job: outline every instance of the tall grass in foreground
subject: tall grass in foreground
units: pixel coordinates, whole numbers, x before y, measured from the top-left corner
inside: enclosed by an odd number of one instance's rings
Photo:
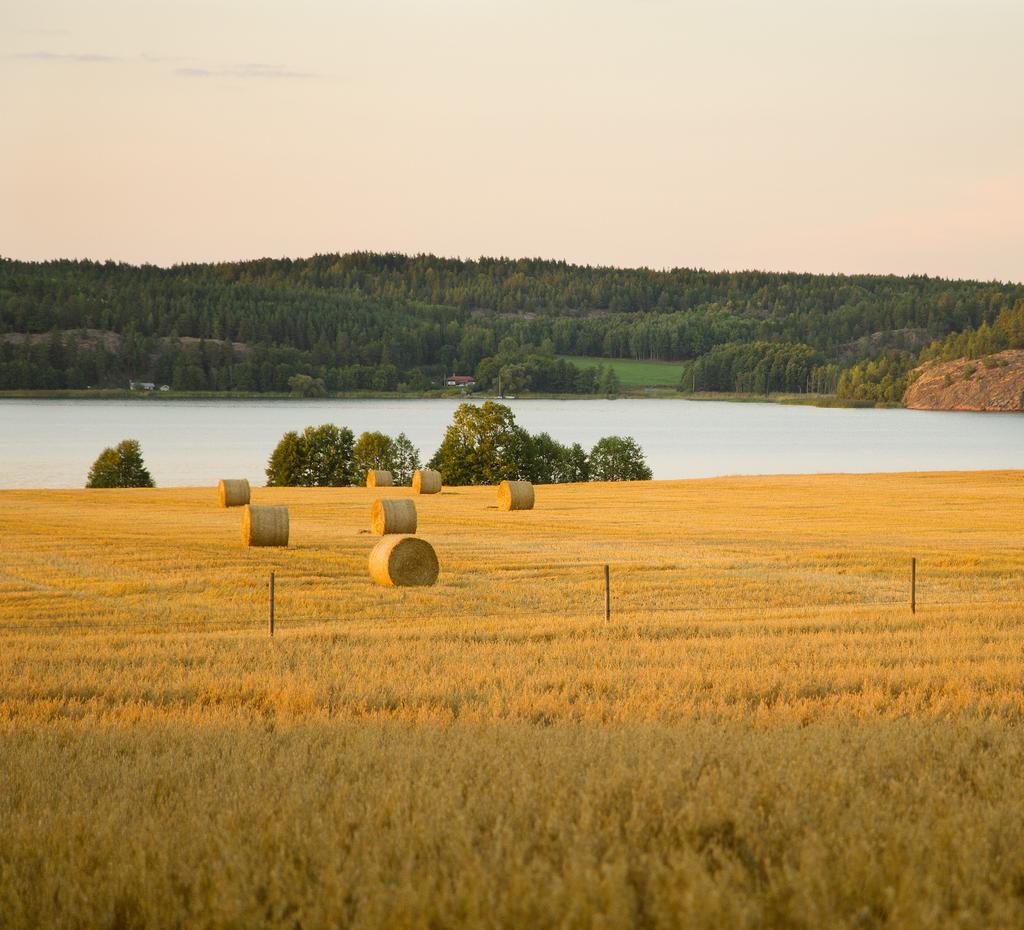
[[[1024,917],[1024,807],[1019,803],[1024,746],[1020,731],[985,722],[900,721],[758,728],[749,724],[612,727],[501,725],[406,726],[310,723],[268,727],[175,724],[18,732],[5,740],[1,901],[5,926],[152,927],[853,927],[1018,927]]]

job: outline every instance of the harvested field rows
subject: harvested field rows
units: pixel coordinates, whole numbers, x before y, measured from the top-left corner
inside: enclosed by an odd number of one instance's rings
[[[238,512],[218,508],[214,490],[0,492],[0,926],[363,927],[1015,927],[1024,921],[1024,473],[749,478],[538,488],[536,510],[500,513],[493,489],[452,488],[416,500],[420,535],[432,543],[442,564],[439,583],[428,589],[381,589],[367,577],[371,500],[412,495],[408,489],[253,489],[254,503],[289,507],[292,545],[286,551],[242,548]],[[267,577],[277,573],[277,636],[267,637]],[[603,621],[603,564],[611,564],[613,618]],[[918,612],[909,611],[909,559],[918,558]]]

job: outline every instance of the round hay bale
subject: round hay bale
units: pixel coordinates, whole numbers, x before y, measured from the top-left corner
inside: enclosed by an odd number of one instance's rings
[[[250,503],[250,486],[247,479],[223,479],[218,482],[218,493],[220,506],[225,507],[242,506]]]
[[[417,515],[414,501],[407,499],[383,500],[379,499],[373,502],[371,509],[371,525],[373,533],[377,535],[400,534],[415,534],[417,527]]]
[[[389,487],[394,486],[393,476],[391,472],[386,470],[371,470],[367,472],[366,487]]]
[[[430,469],[417,469],[414,473],[412,480],[412,486],[414,493],[421,494],[432,494],[439,493],[442,487],[441,472]]]
[[[525,481],[506,481],[501,482],[498,489],[498,498],[499,508],[504,511],[533,509],[535,497],[532,483]]]
[[[242,517],[242,536],[245,546],[287,546],[289,537],[289,518],[287,506],[268,506],[246,505]]]
[[[386,535],[372,550],[369,557],[369,571],[371,579],[378,584],[392,586],[429,586],[436,582],[439,572],[439,563],[433,547],[426,541],[414,536],[404,535]]]

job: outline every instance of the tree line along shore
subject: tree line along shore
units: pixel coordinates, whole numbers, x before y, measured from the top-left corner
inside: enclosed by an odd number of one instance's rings
[[[469,261],[391,254],[355,253],[304,258],[164,267],[78,261],[24,262],[0,259],[0,392],[123,391],[131,381],[165,386],[174,394],[265,395],[429,394],[442,392],[457,375],[464,393],[603,396],[651,392],[644,375],[626,366],[661,361],[678,365],[674,383],[664,384],[664,371],[652,377],[658,394],[757,396],[779,394],[865,404],[899,404],[923,362],[981,357],[1024,346],[1024,285],[933,278],[595,267],[540,260],[488,259]]]

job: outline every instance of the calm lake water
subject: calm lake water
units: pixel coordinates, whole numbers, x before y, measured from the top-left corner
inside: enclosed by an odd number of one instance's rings
[[[604,434],[632,435],[642,446],[657,479],[744,474],[1024,468],[1024,415],[815,408],[766,404],[623,399],[619,400],[509,400],[520,424],[533,432],[546,431],[564,443],[578,441],[587,449]],[[435,450],[459,400],[153,401],[0,400],[0,487],[81,487],[100,449],[126,438],[137,438],[158,486],[208,486],[222,477],[243,477],[262,485],[266,461],[282,433],[326,422],[349,426],[356,433],[377,429],[394,435],[403,430],[419,448],[425,461]]]

